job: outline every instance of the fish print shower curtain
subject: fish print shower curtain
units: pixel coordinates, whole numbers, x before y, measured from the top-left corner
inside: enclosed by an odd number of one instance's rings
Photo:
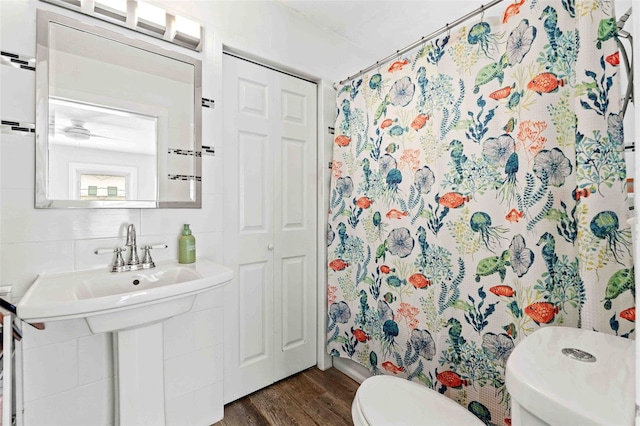
[[[510,400],[505,385],[505,363],[515,345],[538,328],[551,325],[584,328],[634,338],[635,301],[631,238],[626,201],[622,122],[619,82],[620,60],[615,39],[616,25],[612,2],[599,0],[520,0],[501,9],[499,19],[485,17],[427,43],[411,53],[343,85],[338,92],[328,234],[328,350],[332,355],[352,359],[376,374],[390,374],[424,384],[454,399],[488,424],[510,424]]]

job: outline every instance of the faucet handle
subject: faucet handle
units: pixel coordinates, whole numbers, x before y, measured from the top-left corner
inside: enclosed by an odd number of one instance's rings
[[[150,252],[151,249],[166,249],[168,246],[165,244],[158,244],[156,245],[146,245],[142,247],[142,248],[144,252],[143,258],[141,263],[147,267],[151,268],[156,266],[155,265],[151,257]]]
[[[110,248],[106,248],[96,249],[93,254],[100,255],[114,253],[123,252],[121,251],[126,251],[126,247],[122,247],[124,248],[116,248],[114,249]]]

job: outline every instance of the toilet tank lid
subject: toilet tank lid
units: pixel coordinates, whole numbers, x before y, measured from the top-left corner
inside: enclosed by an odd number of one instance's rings
[[[635,341],[585,329],[549,326],[535,331],[515,347],[507,362],[506,371],[506,386],[513,399],[537,417],[551,424],[566,424],[569,418],[573,423],[583,425],[602,424],[633,425],[634,419]],[[594,356],[595,362],[578,361],[562,353],[563,348],[578,349]]]
[[[356,394],[359,407],[362,414],[370,425],[436,425],[440,426],[477,425],[485,424],[464,407],[445,396],[422,385],[397,377],[385,375],[378,375],[366,379],[360,386]]]

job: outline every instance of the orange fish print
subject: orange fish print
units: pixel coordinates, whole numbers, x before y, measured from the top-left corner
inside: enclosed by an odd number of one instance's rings
[[[466,202],[470,200],[470,196],[463,196],[462,194],[455,192],[449,192],[438,198],[438,203],[445,207],[452,208],[457,208],[461,206]]]
[[[340,271],[344,269],[349,266],[349,264],[341,259],[335,259],[329,263],[329,267],[335,271]]]
[[[525,307],[524,312],[530,317],[538,324],[545,324],[551,322],[559,311],[559,307],[547,302],[537,302]]]
[[[395,120],[390,119],[386,119],[381,123],[380,128],[383,129],[384,129],[392,125],[395,121]]]
[[[402,70],[403,67],[409,63],[410,62],[406,59],[402,61],[397,61],[395,62],[389,67],[388,72],[395,72],[401,70]]]
[[[386,217],[390,219],[400,219],[403,217],[408,216],[408,212],[406,211],[400,211],[396,209],[392,209],[387,212]]]
[[[580,189],[576,188],[573,192],[573,197],[576,201],[580,199],[581,198],[586,198],[590,196],[591,192],[590,188],[586,188]]]
[[[353,332],[354,337],[360,342],[364,342],[368,340],[370,338],[369,337],[363,330],[359,329],[354,329]]]
[[[509,19],[519,13],[520,9],[520,7],[524,4],[525,0],[520,0],[520,1],[513,4],[510,4],[506,9],[504,13],[502,22],[503,24],[507,23]]]
[[[387,274],[391,272],[395,271],[395,269],[390,267],[386,265],[381,265],[380,268],[379,267],[381,273]]]
[[[511,94],[512,89],[515,88],[515,82],[512,86],[508,86],[495,91],[490,94],[489,93],[489,97],[495,100],[499,100],[503,99],[507,97]]]
[[[438,381],[447,387],[454,388],[460,388],[464,385],[465,386],[469,384],[467,380],[463,380],[458,374],[452,371],[444,371],[436,375]]]
[[[416,274],[411,275],[408,280],[415,288],[420,289],[427,287],[427,286],[431,285],[431,281],[424,276],[425,275],[418,273],[414,273]]]
[[[412,128],[417,131],[421,129],[426,123],[429,119],[429,115],[419,114],[413,121],[410,126]]]
[[[399,367],[389,361],[386,361],[381,364],[384,369],[394,374],[397,374],[398,372],[402,372],[404,371],[404,367]]]
[[[499,296],[511,297],[515,295],[515,292],[510,286],[506,285],[498,285],[490,288],[489,291]]]
[[[507,220],[513,223],[517,223],[520,219],[524,217],[524,213],[522,211],[518,211],[518,210],[514,208],[505,216],[506,220]]]
[[[635,307],[631,307],[621,312],[619,316],[624,319],[633,322],[635,322]]]
[[[338,146],[343,147],[345,147],[349,145],[352,139],[344,135],[339,135],[339,136],[335,138],[335,142]]]
[[[556,75],[549,72],[539,74],[535,77],[528,83],[527,88],[541,95],[544,93],[552,93],[557,91],[559,87],[563,87],[565,83],[563,79],[558,79]]]
[[[373,202],[373,201],[366,197],[361,197],[355,202],[356,206],[362,209],[366,209],[370,207]]]
[[[606,57],[605,60],[608,63],[614,66],[618,66],[620,63],[619,51],[616,51],[616,52]]]

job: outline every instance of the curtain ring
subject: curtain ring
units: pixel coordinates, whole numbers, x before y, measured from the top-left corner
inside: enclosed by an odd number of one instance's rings
[[[481,6],[481,17],[480,22],[484,22],[484,6]]]

